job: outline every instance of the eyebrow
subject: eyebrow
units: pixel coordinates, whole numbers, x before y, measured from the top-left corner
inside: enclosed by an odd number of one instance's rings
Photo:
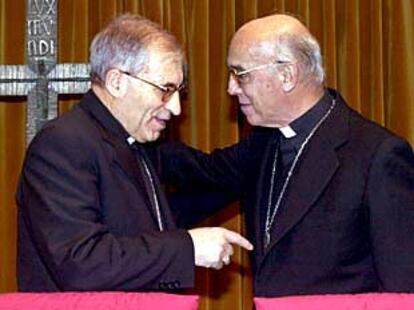
[[[229,68],[231,69],[235,69],[237,71],[244,71],[245,69],[240,65],[230,65]]]
[[[179,88],[183,86],[184,85],[185,85],[184,79],[179,85],[177,85],[171,82],[168,82],[164,84],[160,84],[164,87],[169,88]]]

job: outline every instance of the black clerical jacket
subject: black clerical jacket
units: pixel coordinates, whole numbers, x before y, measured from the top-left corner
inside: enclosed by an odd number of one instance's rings
[[[307,145],[294,171],[273,224],[272,241],[266,249],[263,245],[265,216],[269,191],[266,168],[274,153],[269,151],[274,135],[274,129],[254,129],[248,137],[235,145],[214,151],[209,155],[182,145],[166,145],[161,148],[161,163],[165,179],[169,182],[194,191],[202,189],[230,192],[241,200],[245,216],[248,237],[255,246],[252,257],[255,296],[277,296],[307,294],[348,293],[377,291],[414,292],[414,155],[411,147],[407,142],[381,127],[363,118],[347,106],[339,94],[331,90],[331,95],[336,101],[335,108]],[[206,211],[218,206],[210,203],[206,195],[193,207]]]
[[[172,290],[193,285],[194,271],[194,258],[192,240],[186,231],[177,229],[163,193],[159,189],[158,179],[154,172],[153,179],[159,201],[162,220],[165,231],[160,232],[147,174],[139,164],[134,149],[127,144],[127,133],[91,91],[90,91],[74,109],[46,125],[36,136],[28,149],[17,191],[18,215],[18,257],[17,266],[19,291],[112,290]]]

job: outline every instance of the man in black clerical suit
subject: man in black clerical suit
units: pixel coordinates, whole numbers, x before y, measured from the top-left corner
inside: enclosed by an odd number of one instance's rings
[[[230,262],[234,243],[251,250],[251,244],[237,233],[218,227],[193,229],[188,231],[177,229],[154,168],[148,160],[145,143],[156,140],[172,115],[180,115],[179,91],[183,88],[185,58],[182,49],[174,37],[154,23],[140,16],[124,15],[113,20],[92,42],[90,56],[92,88],[73,110],[50,122],[36,135],[27,152],[17,192],[19,230],[18,235],[18,287],[22,291],[105,290],[171,290],[193,286],[195,266],[218,268]]]
[[[208,155],[181,145],[166,145],[161,148],[163,159],[163,174],[167,181],[192,190],[208,189],[231,192],[241,199],[246,221],[248,236],[255,246],[252,256],[255,296],[269,296],[386,291],[393,292],[414,292],[414,155],[409,143],[386,129],[365,119],[348,106],[338,92],[324,87],[324,73],[319,45],[303,24],[293,17],[282,15],[274,15],[251,21],[240,28],[233,38],[229,49],[228,62],[230,73],[228,88],[230,95],[237,96],[241,110],[254,128],[248,137],[235,145],[214,151]],[[214,206],[205,204],[205,213]]]

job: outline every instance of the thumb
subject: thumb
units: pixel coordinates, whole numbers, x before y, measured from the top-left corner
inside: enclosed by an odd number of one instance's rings
[[[253,250],[253,245],[246,239],[239,234],[233,231],[227,230],[227,228],[224,232],[224,237],[226,240],[227,241],[233,244],[236,244],[243,248],[247,250]]]

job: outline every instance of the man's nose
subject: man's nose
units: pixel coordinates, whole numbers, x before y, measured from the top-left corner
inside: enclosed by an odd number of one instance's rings
[[[242,90],[239,84],[236,80],[232,75],[229,76],[227,92],[231,95],[233,96],[241,93],[242,91]]]
[[[170,111],[173,115],[177,116],[181,114],[181,106],[179,93],[177,90],[172,96],[169,101],[165,104],[165,108]]]

